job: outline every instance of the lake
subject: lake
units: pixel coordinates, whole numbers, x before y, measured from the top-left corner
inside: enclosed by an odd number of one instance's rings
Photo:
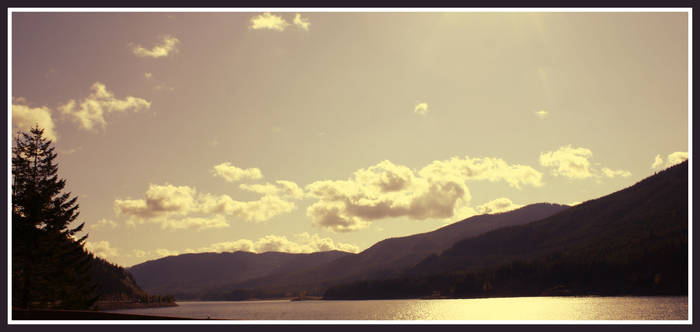
[[[263,301],[228,301],[206,302],[185,301],[179,302],[177,307],[113,310],[112,312],[207,319],[254,320],[688,320],[688,297],[533,297],[476,299],[386,300],[352,301],[291,301],[285,300]]]

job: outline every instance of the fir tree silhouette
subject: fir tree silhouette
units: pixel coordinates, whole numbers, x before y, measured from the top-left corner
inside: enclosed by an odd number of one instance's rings
[[[58,167],[55,161],[56,155],[51,141],[43,136],[44,131],[37,126],[30,130],[29,134],[22,132],[15,140],[15,145],[12,149],[12,277],[12,307],[26,308],[85,309],[92,308],[98,298],[95,294],[96,285],[91,282],[89,273],[93,256],[85,251],[84,246],[87,235],[75,239],[75,235],[83,229],[84,223],[72,228],[72,224],[79,215],[77,198],[63,192],[66,181],[58,177]]]

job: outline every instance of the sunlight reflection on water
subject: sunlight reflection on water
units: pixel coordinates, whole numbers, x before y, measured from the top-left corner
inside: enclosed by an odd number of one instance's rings
[[[230,302],[178,302],[179,307],[118,310],[114,312],[207,319],[268,320],[684,320],[688,319],[688,297],[524,297],[518,298],[412,300],[338,301],[252,301]]]

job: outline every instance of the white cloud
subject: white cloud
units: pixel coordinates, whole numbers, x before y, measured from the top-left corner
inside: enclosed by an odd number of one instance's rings
[[[111,257],[115,257],[119,256],[118,250],[111,247],[110,242],[106,241],[93,242],[87,241],[85,243],[85,248],[96,256],[101,257],[106,259]]]
[[[135,55],[142,57],[149,57],[154,58],[165,57],[178,51],[177,47],[180,42],[178,38],[171,36],[166,35],[163,38],[161,43],[155,46],[150,50],[138,45],[133,46],[132,50]]]
[[[231,241],[220,242],[196,249],[188,249],[181,251],[177,251],[161,249],[155,253],[161,256],[174,255],[181,253],[188,252],[194,253],[199,252],[230,252],[243,251],[255,253],[271,252],[304,253],[310,253],[336,250],[355,253],[359,252],[359,248],[353,244],[336,242],[332,239],[328,237],[322,237],[317,234],[304,233],[294,234],[290,240],[287,236],[279,235],[268,235],[261,237],[256,240],[242,239]]]
[[[294,203],[273,195],[266,195],[255,201],[242,202],[232,200],[228,195],[223,195],[216,202],[224,205],[218,205],[216,209],[222,209],[226,214],[240,217],[248,221],[259,222],[265,221],[279,215],[292,212],[297,207]]]
[[[212,174],[223,178],[229,182],[233,182],[238,181],[242,179],[259,179],[264,178],[259,168],[253,168],[243,169],[233,166],[230,162],[226,162],[215,166],[212,170]]]
[[[264,195],[277,194],[279,190],[279,188],[273,184],[267,183],[265,184],[240,184],[239,187],[240,189]]]
[[[124,215],[131,218],[128,223],[132,225],[139,224],[147,221],[160,224],[162,228],[175,230],[180,229],[191,229],[200,230],[204,229],[228,227],[229,223],[225,220],[224,215],[240,217],[248,221],[259,222],[266,221],[276,216],[293,211],[297,207],[294,203],[286,200],[274,194],[266,194],[256,201],[237,201],[226,195],[215,195],[208,193],[198,193],[196,189],[188,186],[160,185],[151,184],[145,194],[145,199],[118,199],[113,203],[116,215]],[[285,195],[284,189],[280,189],[279,195]],[[292,193],[298,197],[299,193]]]
[[[104,117],[105,113],[116,112],[123,112],[130,110],[136,112],[143,109],[149,109],[152,103],[141,98],[130,96],[120,100],[114,97],[113,93],[107,90],[106,86],[100,82],[96,82],[91,86],[92,93],[79,103],[72,99],[65,104],[59,107],[63,114],[69,115],[85,129],[92,130],[97,126],[103,128],[107,125]]]
[[[664,165],[664,159],[658,153],[656,156],[654,162],[651,166],[652,169],[662,169],[667,168],[682,162],[688,159],[688,152],[682,151],[678,151],[670,154],[666,157],[666,161]]]
[[[12,123],[13,133],[16,134],[20,131],[28,133],[35,126],[44,129],[44,137],[55,142],[57,139],[57,135],[54,122],[52,118],[50,109],[46,106],[33,108],[21,103],[27,102],[24,98],[16,98],[12,104]]]
[[[249,28],[255,30],[262,29],[266,29],[278,31],[283,31],[290,25],[285,19],[280,16],[276,15],[267,12],[262,14],[254,16],[250,20],[250,24]]]
[[[429,112],[428,103],[424,102],[416,105],[414,109],[414,113],[417,113],[423,115],[427,114]]]
[[[309,29],[310,23],[308,19],[305,19],[301,17],[301,14],[297,13],[294,18],[293,23],[304,30],[308,31]]]
[[[548,115],[548,112],[544,110],[540,110],[533,113],[538,117],[538,118],[543,119]]]
[[[613,170],[607,167],[602,169],[603,174],[607,177],[609,178],[613,178],[618,176],[623,177],[628,177],[632,175],[632,173],[628,171],[624,170]]]
[[[354,231],[367,227],[372,221],[388,218],[405,217],[417,220],[432,218],[446,218],[466,215],[475,211],[468,206],[471,196],[465,182],[477,180],[503,181],[516,188],[520,188],[522,184],[541,186],[541,174],[529,166],[517,165],[509,165],[499,158],[472,158],[466,157],[433,162],[422,169],[416,174],[406,166],[396,165],[387,160],[365,169],[357,170],[349,180],[319,181],[309,184],[306,188],[308,195],[319,200],[307,208],[307,216],[311,217],[314,224],[334,231],[343,232]]]
[[[476,211],[480,214],[494,214],[514,210],[519,208],[524,205],[514,203],[508,198],[503,197],[488,202],[483,204],[476,207]]]
[[[162,229],[177,230],[181,229],[196,230],[223,228],[230,227],[230,224],[226,221],[224,216],[220,215],[215,215],[212,217],[190,217],[178,219],[165,218],[160,224]]]
[[[121,214],[135,216],[141,218],[152,218],[168,214],[171,215],[185,215],[197,211],[196,192],[194,188],[186,186],[174,186],[169,184],[163,185],[156,185],[150,184],[148,189],[145,194],[145,200],[133,200],[129,199],[125,200],[115,200],[115,207],[117,214]]]
[[[177,251],[160,248],[155,250],[156,254],[160,257],[174,256],[179,254],[181,252]]]
[[[593,155],[592,150],[582,147],[574,148],[570,145],[560,147],[557,151],[550,151],[541,153],[539,159],[542,166],[548,167],[552,168],[552,173],[556,176],[562,176],[574,179],[582,179],[595,178],[597,183],[602,183],[601,177],[613,178],[618,177],[628,177],[633,174],[629,171],[620,169],[616,170],[606,167],[599,169],[592,164],[590,160]],[[595,165],[599,166],[601,164],[596,162]]]
[[[557,176],[563,176],[571,178],[580,179],[588,178],[594,176],[591,172],[591,165],[589,160],[592,156],[591,150],[586,148],[572,148],[571,145],[561,147],[556,151],[551,151],[542,153],[539,158],[541,166],[550,167],[554,167],[553,174]]]
[[[240,239],[240,240],[215,243],[207,247],[200,248],[200,252],[232,252],[241,251],[252,252],[256,252],[255,246],[256,248],[255,242],[247,239]]]
[[[106,220],[108,219],[103,218],[96,223],[89,226],[90,229],[95,230],[100,230],[109,228],[113,229],[117,228],[117,223],[111,220]]]
[[[669,154],[667,158],[667,166],[670,166],[669,167],[682,162],[688,159],[688,153],[686,152],[674,152],[670,154]]]
[[[296,234],[297,242],[301,244],[302,249],[298,252],[311,252],[326,251],[337,250],[349,252],[356,253],[360,251],[358,247],[352,244],[346,243],[335,243],[332,239],[327,237],[325,238],[320,237],[318,234],[311,234],[304,232],[305,233]]]
[[[242,184],[238,186],[243,190],[249,191],[264,195],[272,195],[279,196],[288,197],[296,199],[302,199],[304,196],[304,191],[295,183],[290,181],[282,180],[276,181],[276,185],[268,183],[264,184]]]
[[[664,161],[660,154],[657,154],[653,163],[651,166],[652,169],[656,169],[661,167],[662,166]]]
[[[522,185],[529,185],[537,187],[542,186],[542,173],[529,166],[517,164],[510,165],[502,159],[498,158],[471,158],[469,157],[461,158],[454,157],[450,159],[442,161],[434,161],[419,172],[420,175],[427,178],[442,178],[476,180],[487,180],[491,182],[503,181],[517,189],[521,189]]]
[[[455,204],[453,216],[443,219],[444,224],[451,224],[468,218],[480,214],[475,208],[470,205],[470,199],[462,199],[458,200],[456,204]]]

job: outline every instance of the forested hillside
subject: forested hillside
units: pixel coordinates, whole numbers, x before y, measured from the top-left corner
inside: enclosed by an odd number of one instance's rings
[[[428,257],[398,278],[359,281],[330,288],[324,296],[328,299],[348,299],[432,296],[467,297],[494,296],[519,296],[549,294],[588,294],[611,295],[638,294],[687,294],[688,252],[688,166],[687,161],[648,178],[628,188],[601,198],[586,202],[539,221],[528,224],[503,228],[472,238],[462,240],[441,254]]]

